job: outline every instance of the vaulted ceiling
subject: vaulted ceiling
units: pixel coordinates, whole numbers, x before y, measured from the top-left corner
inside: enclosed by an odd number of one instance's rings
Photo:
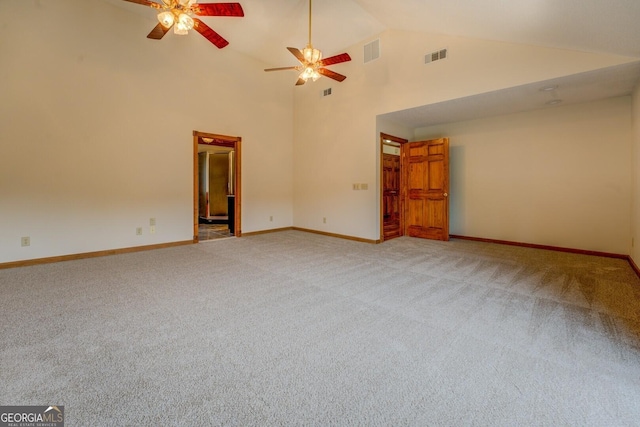
[[[327,56],[338,53],[359,42],[370,40],[387,29],[406,30],[593,52],[621,55],[640,59],[640,0],[513,0],[313,0],[312,41]],[[228,47],[263,61],[266,66],[296,65],[296,61],[285,48],[289,46],[303,48],[308,38],[308,0],[238,0],[245,12],[245,18],[206,17],[202,19],[230,42]],[[564,97],[567,103],[619,95],[630,92],[640,76],[640,67],[632,66],[579,76],[574,79],[569,76],[562,80],[563,87],[575,87]],[[147,17],[151,28],[156,22],[154,10],[120,0],[102,0],[116,6]],[[493,101],[502,106],[495,111],[508,110],[524,90],[538,90],[532,87],[500,94],[492,94]],[[438,108],[450,108],[448,117],[455,117],[462,105],[485,100],[471,99],[454,105],[443,105]],[[394,119],[416,125],[416,116],[397,114]],[[609,82],[619,81],[623,84],[612,84],[610,92],[602,91],[602,78]],[[145,27],[141,32],[141,37],[147,36]]]
[[[640,58],[640,0],[521,0],[515,1],[493,0],[316,0],[313,3],[313,42],[327,54],[337,53],[354,44],[374,36],[387,29],[397,29],[563,48],[593,52],[610,53]],[[304,47],[308,37],[308,0],[239,0],[246,15],[242,19],[207,17],[202,19],[231,42],[229,47],[260,59],[274,66],[291,58],[285,46]],[[150,21],[155,22],[153,10],[120,0],[103,0],[148,17]]]

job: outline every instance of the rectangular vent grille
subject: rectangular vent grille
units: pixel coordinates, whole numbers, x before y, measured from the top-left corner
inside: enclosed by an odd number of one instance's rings
[[[367,63],[379,58],[380,56],[380,40],[378,39],[364,45],[364,63]]]
[[[323,90],[323,96],[328,96],[332,94],[332,89],[330,88],[328,88]]]
[[[447,49],[445,48],[425,55],[425,64],[440,60],[448,58],[447,57]]]

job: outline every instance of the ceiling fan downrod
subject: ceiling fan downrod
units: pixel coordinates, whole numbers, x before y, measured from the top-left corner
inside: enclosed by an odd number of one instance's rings
[[[311,38],[312,30],[311,32],[312,14],[312,0],[309,0],[309,24],[308,41],[308,45],[311,46]]]

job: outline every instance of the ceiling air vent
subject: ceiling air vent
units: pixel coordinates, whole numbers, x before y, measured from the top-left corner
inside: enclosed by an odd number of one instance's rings
[[[380,56],[380,40],[376,38],[376,40],[364,45],[364,63],[367,63],[379,58]]]
[[[447,57],[447,49],[445,48],[425,55],[425,64],[440,60],[448,58]]]

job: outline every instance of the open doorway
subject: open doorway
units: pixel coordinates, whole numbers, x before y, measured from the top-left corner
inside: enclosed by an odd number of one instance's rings
[[[408,142],[408,140],[382,133],[380,135],[380,173],[381,209],[380,240],[384,241],[404,235],[405,220],[404,215],[404,196],[403,192],[404,186],[403,162],[401,157],[402,145]]]
[[[380,240],[384,241],[401,236],[407,236],[446,241],[449,240],[449,138],[443,138],[413,142],[386,134],[380,133],[380,152]]]
[[[194,131],[194,164],[194,242],[204,241],[241,235],[240,208],[240,161],[241,157],[240,148],[241,138]]]

